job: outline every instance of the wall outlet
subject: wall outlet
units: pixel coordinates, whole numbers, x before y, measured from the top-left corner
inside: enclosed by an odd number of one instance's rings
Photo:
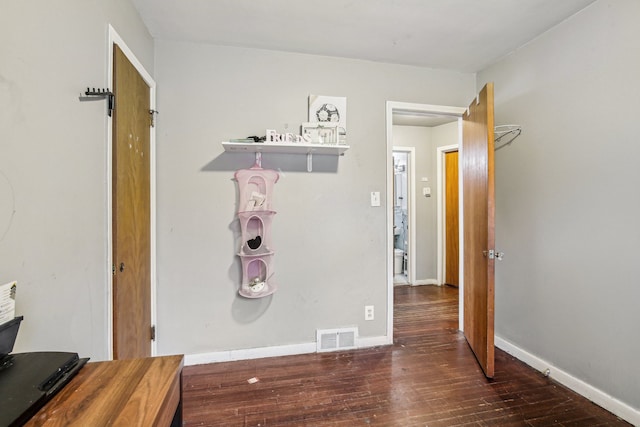
[[[365,321],[374,320],[374,306],[372,305],[367,305],[369,306],[365,306]]]

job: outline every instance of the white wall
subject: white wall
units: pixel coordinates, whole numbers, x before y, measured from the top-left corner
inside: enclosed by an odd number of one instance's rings
[[[106,303],[108,269],[106,251],[106,102],[79,102],[78,96],[88,87],[105,87],[107,76],[107,39],[109,22],[113,25],[149,71],[153,72],[153,41],[128,0],[74,1],[2,1],[0,17],[0,283],[18,280],[16,314],[24,316],[14,351],[60,350],[73,351],[96,360],[108,358]]]
[[[194,354],[314,342],[316,329],[358,325],[362,337],[386,336],[386,226],[385,195],[387,160],[385,122],[386,100],[463,106],[475,95],[474,75],[335,58],[163,41],[156,41],[156,78],[158,82],[158,281],[158,324],[160,353]],[[275,215],[272,228],[275,251],[275,278],[280,288],[271,298],[250,301],[237,296],[240,274],[235,213],[237,192],[232,172],[253,165],[253,155],[224,153],[220,141],[251,135],[263,135],[267,128],[298,130],[299,124],[307,120],[308,94],[347,96],[349,151],[341,158],[314,156],[314,172],[306,173],[306,156],[264,154],[263,166],[283,171],[274,191]],[[370,191],[379,191],[383,196],[382,207],[370,207]],[[375,321],[364,322],[364,305],[375,305]]]
[[[488,81],[495,81],[496,123],[519,123],[524,131],[513,145],[496,152],[496,246],[507,254],[496,270],[496,334],[574,377],[636,409],[640,409],[640,343],[638,303],[640,299],[638,249],[640,245],[640,198],[638,188],[640,182],[638,122],[640,91],[640,2],[633,0],[599,0],[588,8],[478,75],[478,88]]]
[[[458,144],[459,140],[459,125],[457,120],[453,120],[455,121],[438,126],[433,127],[432,130],[434,149],[439,147],[453,145]]]

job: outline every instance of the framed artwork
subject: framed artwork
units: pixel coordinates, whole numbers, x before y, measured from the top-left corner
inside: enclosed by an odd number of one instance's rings
[[[338,144],[338,124],[330,122],[310,122],[302,124],[302,133],[303,139],[306,135],[313,144]]]
[[[346,132],[347,134],[346,119],[347,114],[346,105],[346,97],[338,97],[318,95],[309,95],[309,122],[326,123],[333,123],[337,124],[337,138],[336,143],[346,143]]]

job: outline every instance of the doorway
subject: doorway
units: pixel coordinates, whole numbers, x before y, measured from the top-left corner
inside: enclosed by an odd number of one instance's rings
[[[418,104],[388,101],[386,105],[387,147],[387,200],[394,200],[394,178],[395,170],[393,164],[393,152],[395,148],[393,142],[394,114],[411,114],[417,116],[436,116],[445,117],[450,121],[457,122],[457,140],[459,145],[462,135],[462,127],[461,120],[466,108],[423,104]],[[391,343],[393,339],[394,260],[395,256],[394,248],[394,203],[387,203],[387,292],[387,339]],[[460,279],[459,289],[458,319],[459,329],[463,330],[464,320],[463,303],[464,283]],[[463,247],[461,240],[459,247],[461,255]],[[462,206],[462,197],[460,197],[460,206]],[[439,261],[435,264],[440,265]],[[442,284],[441,280],[438,284]]]
[[[487,83],[467,108],[463,108],[387,102],[386,116],[387,132],[387,156],[391,160],[392,150],[394,115],[397,111],[417,112],[426,115],[449,115],[457,118],[457,140],[461,149],[459,197],[460,216],[459,239],[459,281],[458,328],[464,335],[486,377],[492,379],[494,372],[494,291],[495,251],[494,233],[495,229],[494,214],[494,90],[493,83]],[[387,340],[393,343],[393,288],[392,271],[388,269],[388,321]],[[387,166],[387,201],[392,198],[391,190],[393,169]],[[392,204],[387,202],[387,228],[389,233],[393,225],[391,213]],[[393,245],[392,239],[388,239],[387,246],[388,268],[391,263]]]
[[[458,159],[458,151],[454,151],[445,153],[445,170],[443,184],[444,189],[443,194],[445,207],[443,217],[445,225],[444,230],[444,241],[445,247],[443,252],[442,261],[445,268],[444,275],[444,284],[458,287],[459,279],[459,253],[458,249],[459,237],[459,222]]]
[[[155,129],[151,124],[150,110],[155,110],[155,82],[115,30],[110,25],[108,43],[108,84],[116,95],[115,107],[107,126],[107,247],[108,260],[107,297],[107,346],[110,358],[123,358],[142,357],[156,354],[156,340],[151,341],[156,321],[156,274],[155,225],[156,221],[155,200]],[[122,180],[122,167],[129,168],[125,175],[132,173],[128,184]],[[134,91],[139,93],[133,110],[129,94]],[[131,139],[119,149],[121,139]],[[133,183],[136,187],[132,194],[127,188]],[[122,126],[127,128],[123,133],[118,131]],[[123,206],[125,215],[121,216]],[[123,159],[122,154],[129,155]],[[136,290],[129,289],[135,285]]]
[[[415,183],[415,149],[411,147],[404,147],[394,146],[392,154],[393,166],[393,236],[392,236],[394,252],[393,268],[394,284],[399,285],[414,284],[415,278],[415,205],[413,198]]]

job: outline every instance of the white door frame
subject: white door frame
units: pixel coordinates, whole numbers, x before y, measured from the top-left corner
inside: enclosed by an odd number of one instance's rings
[[[109,361],[113,358],[113,277],[112,273],[113,257],[113,239],[112,220],[113,216],[112,185],[113,150],[112,117],[108,117],[107,124],[106,171],[106,193],[107,199],[106,230],[107,276],[106,280],[107,286],[107,302],[106,306],[107,324],[107,348]],[[155,127],[150,127],[150,246],[150,252],[151,264],[150,268],[151,284],[151,325],[156,325],[157,316],[156,297],[157,293],[156,262],[156,138]],[[107,69],[107,87],[113,88],[113,44],[117,45],[136,69],[149,87],[150,99],[150,106],[152,110],[156,110],[156,84],[154,80],[114,28],[109,24],[107,50],[108,54]],[[157,355],[157,346],[158,334],[151,344],[151,356]]]
[[[407,278],[408,284],[415,284],[416,266],[415,262],[416,246],[415,209],[414,193],[415,189],[415,147],[409,147],[393,146],[392,151],[408,153],[407,173],[407,204],[408,220],[407,251],[408,255],[407,264]],[[392,214],[392,234],[393,237],[393,213]],[[387,200],[393,200],[393,186],[392,189],[392,198]],[[393,238],[391,243],[393,247]],[[393,209],[394,203],[391,204]]]
[[[393,203],[393,181],[392,153],[393,149],[393,111],[412,112],[419,114],[429,114],[455,117],[459,119],[459,131],[458,140],[461,147],[462,131],[461,117],[467,109],[463,107],[458,107],[400,102],[386,101],[386,136],[387,160],[386,164],[387,170],[387,192],[386,196],[387,204],[386,208],[387,222],[387,307],[387,343],[393,343],[393,299],[394,295],[393,288]],[[463,253],[463,231],[461,222],[460,227],[460,273],[459,296],[459,329],[463,330],[463,304],[464,298],[463,265],[462,259]],[[460,190],[459,203],[459,208],[462,209],[463,203],[463,194]]]

